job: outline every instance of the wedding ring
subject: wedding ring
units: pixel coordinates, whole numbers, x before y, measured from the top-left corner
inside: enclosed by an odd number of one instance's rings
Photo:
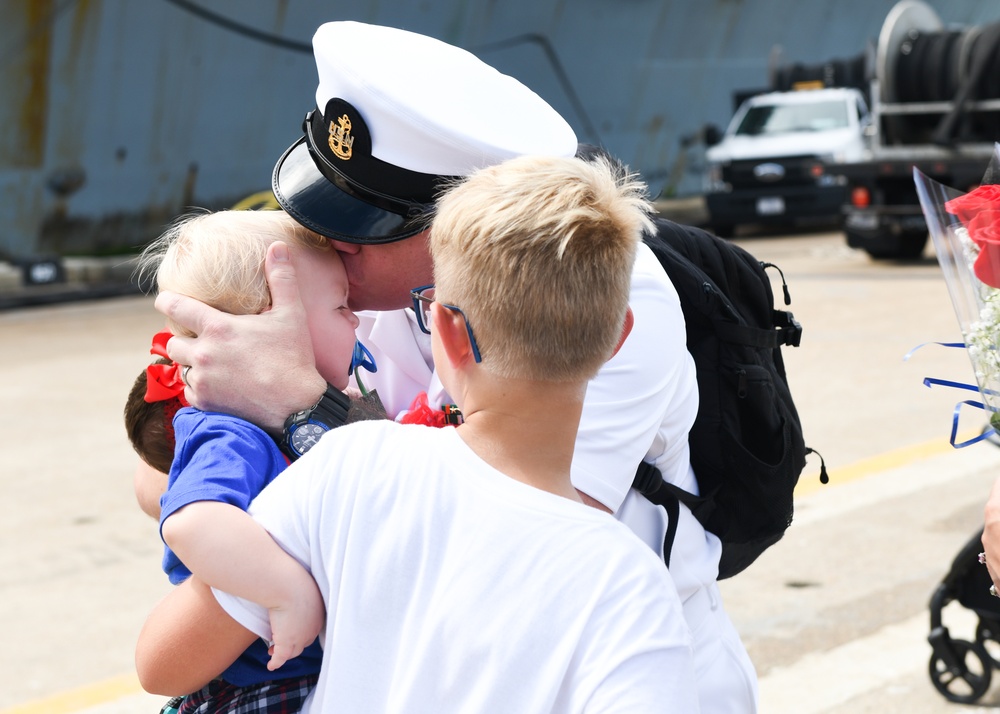
[[[978,562],[981,564],[986,564],[986,556],[985,552],[982,552],[978,554]]]
[[[1000,593],[998,593],[996,586],[991,584],[989,591],[990,595],[994,596],[995,597],[1000,597]]]
[[[182,381],[186,384],[188,384],[188,374],[192,367],[192,366],[188,365],[183,367],[181,374]]]

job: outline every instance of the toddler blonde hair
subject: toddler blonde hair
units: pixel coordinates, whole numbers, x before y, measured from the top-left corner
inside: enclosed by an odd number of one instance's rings
[[[140,277],[148,277],[155,272],[158,289],[190,296],[230,314],[257,314],[270,307],[271,301],[263,270],[266,253],[272,242],[283,241],[294,247],[325,252],[333,249],[328,240],[304,227],[282,211],[263,210],[259,211],[226,210],[188,214],[178,219],[155,241],[146,248],[139,260]],[[169,329],[176,334],[193,335],[190,331],[172,322]]]

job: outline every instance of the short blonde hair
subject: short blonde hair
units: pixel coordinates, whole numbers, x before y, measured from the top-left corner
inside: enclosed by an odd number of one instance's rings
[[[472,326],[483,357],[483,366],[501,377],[560,381],[591,378],[611,355],[620,337],[628,302],[636,249],[644,231],[652,229],[645,186],[624,168],[601,157],[591,162],[573,158],[522,157],[476,172],[442,196],[433,221],[430,240],[438,299],[462,307]]]
[[[271,299],[263,269],[266,252],[271,244],[279,240],[307,250],[324,251],[334,250],[328,240],[304,227],[282,211],[263,210],[257,211],[228,210],[224,211],[191,213],[179,218],[156,240],[145,249],[139,260],[140,279],[150,277],[155,271],[158,289],[190,296],[230,314],[257,314],[271,305]],[[190,331],[171,322],[170,329],[176,334],[192,335]]]

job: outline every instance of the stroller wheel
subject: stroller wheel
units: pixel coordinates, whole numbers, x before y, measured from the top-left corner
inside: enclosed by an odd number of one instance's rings
[[[931,680],[935,687],[947,700],[957,703],[972,703],[979,699],[989,688],[992,670],[991,658],[981,644],[955,639],[950,641],[951,648],[955,657],[955,664],[951,667],[936,651],[932,654],[929,664],[929,672]]]
[[[1000,668],[1000,621],[987,618],[981,618],[977,626],[976,635],[976,642],[987,652],[993,667]]]

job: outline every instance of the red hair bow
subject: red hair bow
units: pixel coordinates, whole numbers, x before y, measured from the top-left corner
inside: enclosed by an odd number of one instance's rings
[[[144,399],[147,403],[169,400],[175,398],[184,406],[189,406],[184,396],[185,385],[181,377],[179,365],[174,362],[167,364],[158,363],[149,365],[146,370],[147,378],[147,389]],[[162,331],[153,336],[150,353],[169,359],[166,350],[166,343],[173,335],[168,331]]]

